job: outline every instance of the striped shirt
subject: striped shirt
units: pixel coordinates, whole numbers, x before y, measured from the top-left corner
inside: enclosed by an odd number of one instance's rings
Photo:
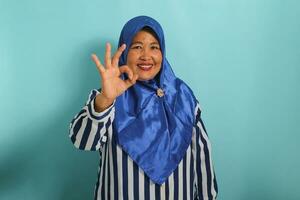
[[[100,200],[121,199],[128,200],[192,200],[196,199],[203,200],[211,200],[216,199],[217,193],[217,184],[211,157],[211,145],[207,135],[206,130],[200,116],[201,111],[198,102],[195,111],[195,124],[193,129],[192,140],[183,158],[176,169],[162,185],[156,184],[149,178],[118,144],[113,139],[112,123],[114,119],[115,111],[114,104],[102,112],[99,113],[94,110],[94,100],[99,91],[92,90],[86,103],[82,110],[75,116],[70,125],[70,137],[75,147],[83,150],[100,152],[100,161],[98,171],[98,177],[95,188],[95,199]]]

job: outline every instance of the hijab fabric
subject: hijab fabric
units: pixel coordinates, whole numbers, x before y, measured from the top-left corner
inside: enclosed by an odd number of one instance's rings
[[[128,21],[124,26],[121,32],[118,47],[125,43],[127,47],[121,56],[119,62],[119,66],[127,64],[127,55],[133,38],[143,27],[150,27],[156,34],[162,54],[162,63],[161,70],[154,79],[146,81],[138,81],[115,100],[115,118],[113,123],[115,138],[117,143],[144,172],[152,181],[158,184],[163,184],[177,167],[184,156],[188,147],[191,143],[194,120],[194,111],[196,104],[196,100],[190,88],[181,80],[175,76],[165,56],[165,42],[162,28],[158,22],[152,18],[145,16],[138,16]],[[163,90],[163,95],[158,95],[157,89]],[[126,75],[122,75],[123,80],[127,78]]]

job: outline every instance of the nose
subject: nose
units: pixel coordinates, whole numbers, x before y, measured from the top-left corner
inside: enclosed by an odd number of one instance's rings
[[[143,60],[149,60],[151,58],[150,51],[149,49],[145,48],[143,48],[141,52],[140,59]]]

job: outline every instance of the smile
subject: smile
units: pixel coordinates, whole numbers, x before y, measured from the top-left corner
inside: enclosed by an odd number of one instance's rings
[[[137,65],[141,70],[146,71],[148,71],[152,69],[153,65],[154,64],[139,64]]]

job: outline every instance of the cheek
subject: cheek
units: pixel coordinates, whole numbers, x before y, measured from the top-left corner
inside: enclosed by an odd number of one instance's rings
[[[161,66],[162,60],[162,55],[160,54],[158,54],[155,58],[157,64]]]
[[[136,62],[137,58],[136,54],[132,53],[128,53],[127,57],[127,61],[126,65],[131,69],[134,71],[136,71]]]
[[[134,62],[135,59],[133,53],[128,53],[127,58],[127,65],[129,65]]]
[[[134,51],[129,51],[127,57],[127,61],[134,62],[136,61],[138,57],[138,53]]]

